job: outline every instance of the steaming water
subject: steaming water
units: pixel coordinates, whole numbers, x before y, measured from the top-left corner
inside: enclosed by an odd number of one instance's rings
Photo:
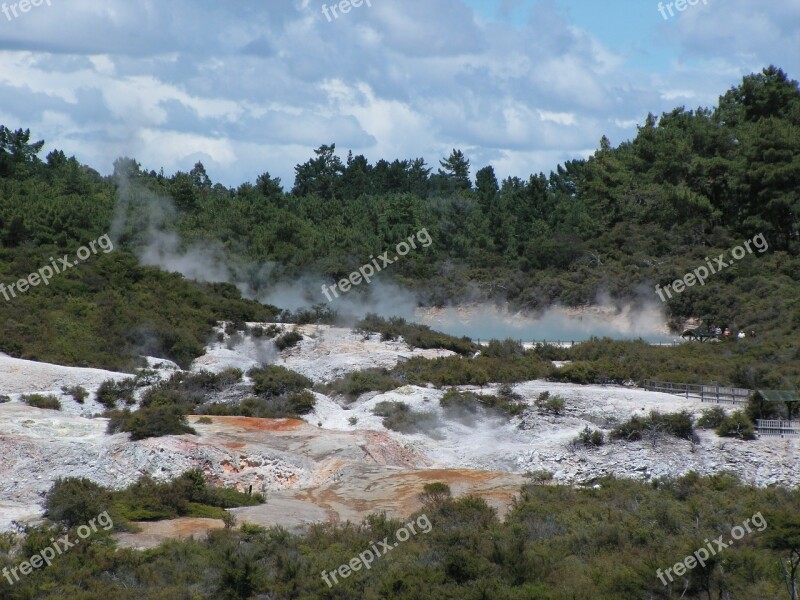
[[[663,315],[655,307],[645,307],[640,309],[601,307],[579,311],[557,308],[551,308],[538,318],[504,312],[494,307],[481,306],[464,309],[450,308],[437,313],[427,312],[416,319],[436,329],[452,335],[468,336],[475,340],[502,339],[510,338],[524,341],[582,341],[593,337],[608,337],[614,339],[642,339],[651,343],[663,343],[675,341],[675,336],[669,335]]]

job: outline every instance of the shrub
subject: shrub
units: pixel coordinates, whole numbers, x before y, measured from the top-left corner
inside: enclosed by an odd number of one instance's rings
[[[320,390],[327,394],[341,394],[351,401],[356,400],[361,394],[372,391],[383,392],[393,390],[402,385],[399,380],[385,369],[374,368],[349,373],[343,377],[320,387]]]
[[[208,484],[202,471],[195,469],[186,472],[171,481],[158,483],[147,475],[143,476],[135,483],[126,489],[112,492],[112,506],[127,520],[156,520],[173,518],[181,516],[208,517],[222,519],[227,514],[224,509],[240,506],[251,506],[261,504],[266,500],[263,495],[240,492],[231,488],[220,488]]]
[[[538,410],[547,414],[551,414],[556,416],[560,415],[565,405],[564,399],[557,395],[551,396],[548,391],[541,392],[534,403]]]
[[[440,405],[447,412],[466,411],[470,413],[478,414],[481,404],[481,398],[477,393],[469,391],[462,392],[452,387],[444,394],[440,400]]]
[[[191,373],[182,372],[173,374],[167,381],[162,381],[143,394],[141,402],[142,407],[157,405],[169,406],[173,405],[180,406],[185,413],[193,410],[195,406],[206,401],[209,395],[222,391],[242,380],[242,370],[229,368],[217,374],[206,371]]]
[[[509,358],[515,356],[524,356],[526,352],[523,346],[520,342],[509,338],[503,341],[495,340],[490,340],[488,344],[481,349],[481,355],[496,358]]]
[[[726,414],[723,408],[717,406],[703,411],[696,424],[698,428],[707,429],[716,429],[723,423],[726,418]]]
[[[202,424],[212,424],[213,420],[208,417],[204,416],[197,419],[197,423]]]
[[[580,446],[592,448],[600,447],[604,444],[605,440],[603,432],[599,430],[590,430],[588,424],[571,443],[575,446]]]
[[[622,439],[632,441],[640,440],[644,437],[648,437],[654,440],[658,434],[666,434],[680,439],[697,440],[693,427],[693,416],[687,411],[682,411],[678,413],[662,414],[656,411],[652,411],[648,417],[640,417],[635,415],[628,421],[615,427],[608,436],[612,439]]]
[[[130,439],[135,441],[152,437],[160,437],[168,435],[196,434],[195,430],[189,426],[186,417],[177,406],[155,405],[141,408],[137,411],[132,413],[128,411],[116,411],[110,414],[110,420],[107,429],[109,433],[126,432],[130,433]]]
[[[6,395],[0,395],[0,404],[10,402],[11,400],[10,396]]]
[[[454,356],[431,359],[416,357],[396,365],[391,373],[405,383],[420,385],[431,383],[438,386],[473,385],[483,385],[488,382],[511,383],[526,381],[539,378],[546,372],[546,368],[538,357],[532,354],[507,358],[499,358],[480,355],[475,358],[466,358]]]
[[[585,362],[574,362],[558,368],[552,365],[548,379],[552,381],[574,383],[584,385],[594,383],[598,380],[597,370],[593,364]]]
[[[58,398],[53,395],[31,394],[20,397],[22,401],[30,406],[42,409],[61,410],[62,406]]]
[[[84,387],[80,386],[65,386],[61,388],[63,393],[71,396],[73,400],[80,404],[84,404],[85,400],[89,395],[88,391]]]
[[[738,410],[725,418],[716,430],[717,435],[724,437],[732,437],[744,440],[752,440],[756,438],[754,425],[743,411]]]
[[[290,394],[287,399],[292,415],[304,415],[310,412],[314,409],[316,403],[316,399],[313,393],[307,390],[303,390],[303,391]]]
[[[422,430],[429,430],[436,426],[436,420],[435,416],[429,413],[421,413],[413,411],[405,402],[383,401],[376,404],[373,410],[374,414],[383,418],[383,426],[388,429],[404,433],[416,433]]]
[[[525,474],[535,483],[543,483],[549,481],[553,479],[553,473],[549,471],[545,470],[537,470]]]
[[[375,314],[368,314],[365,318],[355,324],[354,331],[365,334],[372,333],[379,333],[383,341],[402,339],[413,348],[442,348],[463,355],[470,355],[481,348],[474,343],[467,337],[458,338],[436,331],[425,325],[406,322],[404,318],[396,317],[385,319]]]
[[[254,384],[253,389],[256,394],[267,397],[276,397],[286,393],[300,392],[304,389],[312,387],[313,382],[304,376],[281,366],[275,365],[269,365],[259,368],[253,368],[248,372],[248,376],[252,379]]]
[[[45,506],[47,518],[55,522],[62,523],[70,528],[80,525],[84,525],[107,509],[109,505],[110,496],[105,488],[85,478],[58,478],[46,495]]]
[[[248,398],[239,403],[230,404],[216,403],[199,408],[198,412],[202,414],[221,416],[241,416],[259,418],[296,418],[313,410],[316,400],[313,394],[309,390],[275,397],[254,397]]]
[[[423,486],[423,492],[418,495],[418,498],[423,505],[427,507],[432,506],[437,506],[452,498],[451,488],[448,484],[441,482],[431,482],[433,483],[428,483]]]
[[[295,330],[282,335],[275,340],[275,344],[278,350],[282,351],[288,348],[290,348],[298,344],[303,338],[302,334],[301,334]]]
[[[118,381],[110,379],[103,382],[99,387],[96,394],[96,400],[101,404],[108,409],[112,409],[116,407],[117,402],[122,401],[127,405],[134,405],[134,392],[136,383],[134,378],[128,378]]]
[[[526,406],[521,401],[521,396],[507,390],[503,393],[502,387],[501,392],[498,396],[479,394],[469,391],[461,392],[455,389],[447,390],[440,400],[440,404],[450,416],[463,417],[465,412],[469,415],[475,415],[481,407],[485,409],[501,412],[509,416],[515,416],[521,414]]]

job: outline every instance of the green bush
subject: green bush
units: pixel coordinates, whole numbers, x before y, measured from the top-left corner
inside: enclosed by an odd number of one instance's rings
[[[191,470],[170,481],[158,482],[148,475],[143,475],[132,485],[122,490],[112,491],[93,484],[91,488],[93,494],[114,516],[115,525],[129,521],[148,521],[168,519],[184,516],[222,519],[226,513],[224,509],[242,506],[253,506],[265,503],[265,497],[260,494],[248,494],[229,488],[220,488],[208,484],[201,470]],[[69,480],[70,486],[75,487],[78,480]],[[87,512],[95,509],[94,504]]]
[[[405,402],[385,401],[381,401],[374,406],[373,413],[377,416],[383,417],[383,426],[391,430],[409,434],[414,433],[431,431],[437,424],[436,417],[432,414],[415,412]]]
[[[160,382],[145,392],[141,400],[141,407],[147,407],[156,405],[169,406],[180,406],[184,412],[190,412],[198,405],[206,401],[209,395],[220,392],[241,381],[243,373],[238,369],[228,368],[216,374],[206,371],[202,371],[195,373],[184,372],[174,373],[168,380]]]
[[[302,334],[295,330],[293,330],[282,335],[275,339],[275,344],[278,350],[281,351],[293,347],[299,343],[303,338]]]
[[[58,478],[47,494],[45,500],[46,517],[55,522],[62,523],[69,528],[87,524],[92,519],[108,509],[110,502],[110,495],[106,489],[86,478]]]
[[[313,393],[307,389],[302,391],[289,394],[287,401],[293,415],[304,415],[310,412],[314,409],[316,403],[316,399]]]
[[[198,408],[196,412],[200,414],[219,416],[241,416],[257,418],[297,418],[312,411],[317,400],[310,391],[305,390],[300,392],[294,392],[275,397],[251,397],[240,402],[227,404],[215,403]]]
[[[547,391],[545,391],[540,393],[536,400],[535,399],[534,404],[538,410],[546,414],[551,414],[556,416],[560,415],[564,408],[565,402],[563,398],[557,395],[552,395]]]
[[[544,483],[553,479],[553,473],[547,470],[536,470],[525,474],[535,483],[540,484]]]
[[[313,387],[313,381],[300,374],[278,365],[268,365],[258,368],[253,368],[248,372],[248,376],[253,380],[253,389],[256,394],[267,397],[276,397],[288,393],[300,392],[304,389]]]
[[[626,422],[615,427],[608,436],[612,439],[633,441],[640,440],[649,435],[654,441],[656,435],[663,434],[678,438],[696,441],[697,437],[694,431],[694,420],[692,414],[686,410],[676,413],[661,414],[657,411],[653,411],[646,417],[633,416]]]
[[[320,391],[326,394],[340,394],[345,396],[348,400],[353,401],[363,394],[372,391],[384,392],[392,390],[402,385],[398,379],[385,369],[374,368],[358,371],[350,372],[343,377],[320,387]]]
[[[58,398],[53,395],[31,394],[20,397],[22,401],[30,406],[42,409],[61,410],[62,406]]]
[[[0,395],[0,404],[7,403],[11,401],[11,400],[10,396],[6,395]]]
[[[720,424],[716,430],[717,435],[724,437],[732,437],[744,440],[752,440],[756,438],[754,425],[743,411],[739,410],[726,417]]]
[[[424,506],[434,508],[439,506],[452,498],[452,494],[450,486],[443,482],[433,482],[424,484],[423,490],[417,497]]]
[[[487,345],[483,346],[480,350],[483,356],[494,358],[507,358],[525,356],[526,351],[521,343],[516,340],[508,339],[501,341],[493,339],[489,341]]]
[[[89,396],[89,392],[85,388],[81,386],[64,386],[62,388],[62,392],[71,396],[76,403],[83,404],[88,396]]]
[[[572,442],[574,446],[581,446],[591,448],[596,448],[602,446],[605,442],[605,438],[603,432],[599,430],[591,430],[587,425]]]
[[[375,314],[368,314],[365,318],[355,324],[354,329],[357,333],[367,334],[372,333],[379,333],[383,341],[402,339],[411,347],[424,349],[437,348],[449,350],[462,355],[470,355],[481,348],[467,337],[458,338],[432,330],[427,326],[414,323],[408,323],[405,319],[398,317],[385,319]]]
[[[110,379],[103,382],[99,387],[96,394],[96,400],[109,410],[114,409],[119,401],[123,401],[127,405],[131,405],[135,403],[134,395],[134,391],[136,387],[136,382],[134,378],[128,378],[118,381]]]
[[[707,429],[716,429],[723,423],[726,418],[726,414],[723,408],[717,406],[703,411],[696,424],[698,428]]]
[[[169,435],[196,434],[195,430],[188,424],[186,417],[178,406],[154,405],[141,408],[134,412],[126,411],[113,411],[108,414],[110,418],[107,429],[108,433],[112,434],[120,432],[130,433],[130,440],[139,440],[154,437],[160,437]]]
[[[521,396],[509,391],[510,387],[503,389],[502,387],[498,396],[479,394],[469,391],[462,392],[452,388],[445,393],[440,400],[440,404],[448,416],[460,418],[466,415],[474,415],[478,413],[481,407],[488,410],[498,411],[508,416],[515,416],[524,412],[525,404],[521,402]]]

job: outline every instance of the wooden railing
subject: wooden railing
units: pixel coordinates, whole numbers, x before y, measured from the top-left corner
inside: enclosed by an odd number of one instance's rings
[[[800,421],[772,420],[766,420],[758,419],[756,422],[756,427],[760,436],[796,436],[800,435]]]
[[[666,393],[683,396],[687,398],[699,398],[701,402],[706,402],[718,404],[730,404],[740,406],[746,405],[752,391],[748,389],[708,385],[661,382],[650,380],[645,380],[642,385],[646,390]]]

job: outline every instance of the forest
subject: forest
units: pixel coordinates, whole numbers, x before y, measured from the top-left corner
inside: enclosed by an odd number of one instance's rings
[[[370,161],[360,155],[339,159],[334,144],[320,146],[306,163],[296,165],[296,178],[290,190],[267,172],[235,189],[212,183],[202,164],[170,176],[143,168],[135,159],[122,157],[114,162],[114,174],[105,177],[56,149],[44,155],[44,141],[32,141],[30,130],[0,127],[0,282],[13,283],[64,253],[110,232],[116,248],[15,299],[0,300],[0,350],[13,356],[76,365],[131,370],[142,353],[169,358],[184,366],[201,353],[217,320],[291,321],[298,316],[248,299],[310,272],[332,283],[424,227],[435,242],[391,266],[394,282],[416,293],[421,304],[435,306],[486,300],[535,313],[557,302],[570,307],[591,304],[602,294],[619,303],[659,302],[655,285],[665,286],[717,255],[759,234],[769,243],[769,252],[753,255],[666,301],[666,309],[676,328],[684,317],[705,317],[758,335],[744,343],[697,350],[705,362],[717,360],[713,381],[750,387],[796,387],[800,359],[796,336],[800,321],[798,214],[800,210],[800,87],[781,70],[770,65],[721,95],[717,107],[649,115],[633,139],[613,148],[605,137],[592,157],[565,162],[549,173],[498,180],[491,165],[473,171],[467,155],[456,149],[434,169],[419,158]],[[140,264],[153,232],[177,237],[183,249],[197,244],[218,248],[231,269],[229,282],[201,283]],[[368,285],[357,291],[369,295]]]

